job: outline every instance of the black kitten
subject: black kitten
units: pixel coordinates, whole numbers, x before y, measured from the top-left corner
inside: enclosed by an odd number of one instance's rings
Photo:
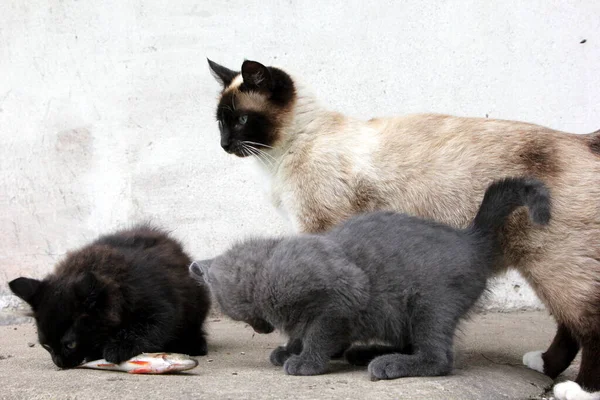
[[[210,304],[208,288],[189,278],[188,269],[190,259],[184,252],[181,245],[161,230],[144,225],[101,237],[92,243],[68,255],[56,268],[54,272],[41,281],[22,277],[9,282],[9,286],[15,294],[30,304],[37,324],[39,341],[44,348],[49,351],[55,364],[62,368],[75,367],[84,361],[104,358],[110,362],[119,363],[143,352],[173,352],[205,356],[207,348],[203,326]]]
[[[283,366],[286,373],[294,375],[311,375],[324,373],[331,357],[344,351],[348,362],[368,366],[371,376],[376,379],[390,379],[408,376],[429,376],[449,374],[453,363],[453,338],[457,324],[484,292],[487,280],[502,255],[498,242],[498,233],[513,210],[522,205],[528,206],[532,220],[545,226],[550,220],[550,200],[547,188],[539,181],[515,178],[495,182],[487,190],[479,211],[468,229],[455,229],[442,224],[392,212],[377,212],[354,217],[327,233],[279,239],[253,239],[237,245],[216,259],[191,264],[190,269],[193,276],[207,281],[224,313],[234,319],[248,322],[257,332],[270,333],[275,326],[290,337],[288,344],[273,350],[270,362]],[[383,341],[387,346],[348,348],[355,342]]]

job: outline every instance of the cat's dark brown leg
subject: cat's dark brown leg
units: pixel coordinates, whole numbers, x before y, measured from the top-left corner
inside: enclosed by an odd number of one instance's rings
[[[554,379],[567,368],[576,356],[579,350],[579,344],[568,328],[563,324],[559,323],[556,334],[549,348],[542,354],[543,366],[543,373]]]
[[[582,359],[578,375],[575,382],[588,391],[600,391],[600,335],[595,335],[592,337],[585,337],[582,341]]]

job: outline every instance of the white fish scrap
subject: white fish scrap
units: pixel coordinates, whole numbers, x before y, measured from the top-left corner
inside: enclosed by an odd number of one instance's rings
[[[192,358],[187,355],[174,353],[143,353],[119,364],[111,363],[103,359],[93,361],[82,364],[79,368],[85,368],[127,372],[134,374],[161,374],[175,372],[179,372],[189,370],[198,366],[198,361]]]

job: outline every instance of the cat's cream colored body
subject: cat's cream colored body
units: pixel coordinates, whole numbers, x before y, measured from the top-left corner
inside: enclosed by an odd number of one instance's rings
[[[552,222],[547,229],[531,229],[525,211],[516,213],[504,235],[504,244],[509,264],[519,269],[558,320],[586,331],[590,321],[585,320],[590,310],[582,304],[597,307],[600,286],[600,155],[593,150],[597,135],[574,135],[527,123],[499,120],[468,118],[428,114],[360,121],[323,109],[312,98],[299,95],[291,121],[281,132],[281,143],[269,152],[276,162],[262,164],[273,205],[289,218],[296,230],[302,232],[320,232],[328,229],[354,214],[375,210],[394,210],[432,219],[456,226],[466,226],[473,218],[488,184],[495,179],[511,176],[534,175],[549,185],[553,198]]]

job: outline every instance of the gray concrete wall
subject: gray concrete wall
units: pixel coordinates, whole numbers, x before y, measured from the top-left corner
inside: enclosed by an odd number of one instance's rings
[[[578,1],[381,1],[368,3],[363,0],[339,1],[145,1],[5,0],[0,8],[0,296],[8,294],[5,282],[22,274],[43,276],[64,253],[106,231],[135,221],[151,220],[171,228],[197,258],[215,255],[235,239],[251,234],[278,234],[289,228],[264,199],[246,161],[221,152],[213,113],[219,87],[208,72],[205,56],[237,69],[244,57],[283,66],[304,77],[327,104],[339,110],[361,117],[428,111],[529,121],[580,134],[600,129],[600,1]],[[513,274],[501,280],[486,306],[506,310],[540,305],[521,279]],[[1,297],[0,306],[16,304],[14,297]]]

